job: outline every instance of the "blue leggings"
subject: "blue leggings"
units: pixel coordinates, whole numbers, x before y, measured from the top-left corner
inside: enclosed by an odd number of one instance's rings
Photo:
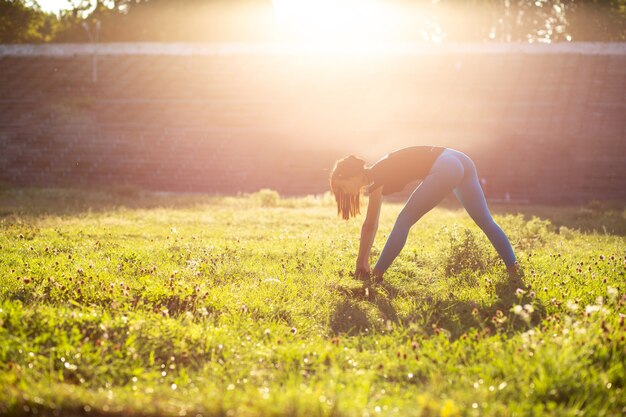
[[[507,237],[502,230],[494,221],[489,211],[484,194],[481,188],[474,163],[468,156],[458,151],[446,148],[436,160],[427,176],[411,195],[398,217],[389,236],[378,261],[374,268],[381,272],[386,271],[405,245],[410,228],[424,215],[437,205],[446,196],[453,191],[469,215],[487,236],[507,267],[513,265],[516,260],[512,247]]]

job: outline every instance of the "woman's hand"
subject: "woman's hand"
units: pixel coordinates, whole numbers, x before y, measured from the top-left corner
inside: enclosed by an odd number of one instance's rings
[[[369,278],[371,271],[370,266],[368,261],[357,261],[355,276],[357,278]]]
[[[355,277],[362,279],[369,279],[371,272],[369,262],[369,258],[372,246],[378,227],[378,220],[382,203],[382,187],[379,187],[376,191],[370,192],[366,218],[361,228],[361,232],[359,244],[359,250],[356,263]]]

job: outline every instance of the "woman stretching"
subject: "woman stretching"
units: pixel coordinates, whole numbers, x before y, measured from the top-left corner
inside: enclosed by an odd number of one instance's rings
[[[376,281],[380,282],[385,272],[400,252],[405,244],[410,228],[424,215],[433,208],[452,191],[471,217],[487,236],[506,266],[509,274],[516,274],[516,259],[509,240],[502,230],[494,221],[487,206],[474,163],[468,156],[454,149],[430,146],[416,146],[402,149],[389,154],[367,169],[364,160],[351,156],[337,161],[330,178],[330,186],[336,200],[339,214],[346,220],[360,213],[360,196],[363,188],[367,187],[369,194],[369,202],[366,216],[361,231],[359,251],[356,266],[356,275],[361,277],[373,274]],[[370,269],[369,256],[377,229],[383,196],[401,191],[408,183],[419,179],[424,179],[411,195],[399,215],[372,272]]]

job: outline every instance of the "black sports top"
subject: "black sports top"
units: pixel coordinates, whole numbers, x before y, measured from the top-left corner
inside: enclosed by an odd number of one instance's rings
[[[367,188],[370,192],[380,187],[383,187],[382,194],[387,195],[401,191],[408,183],[416,180],[425,178],[428,174],[438,156],[444,151],[445,147],[427,146],[416,146],[405,148],[392,152],[381,159],[372,166],[369,171],[369,176],[373,183]]]

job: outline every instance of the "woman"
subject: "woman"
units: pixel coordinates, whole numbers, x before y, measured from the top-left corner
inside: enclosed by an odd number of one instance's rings
[[[356,266],[356,275],[361,277],[373,274],[377,282],[381,282],[384,273],[398,255],[405,244],[410,228],[425,214],[433,208],[451,192],[455,194],[470,216],[487,236],[507,267],[509,274],[515,274],[517,269],[515,256],[509,240],[502,230],[494,221],[487,206],[474,163],[468,156],[454,149],[430,146],[416,146],[402,149],[389,154],[367,169],[363,160],[353,156],[337,161],[330,178],[330,186],[336,200],[339,214],[346,220],[360,213],[360,196],[363,188],[367,187],[369,194],[369,202],[366,216],[361,231],[359,251]],[[370,270],[369,256],[377,229],[383,196],[400,191],[410,182],[423,178],[422,182],[414,191],[400,213],[396,221],[373,271]]]

